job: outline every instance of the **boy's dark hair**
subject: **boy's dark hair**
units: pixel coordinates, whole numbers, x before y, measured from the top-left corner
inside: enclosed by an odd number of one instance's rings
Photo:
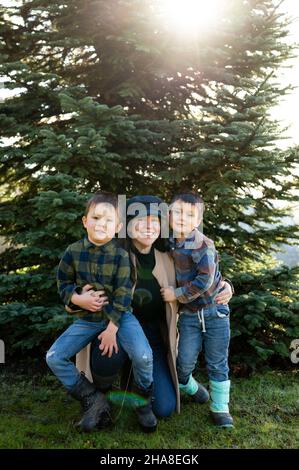
[[[118,199],[117,195],[114,194],[109,192],[103,191],[94,194],[88,201],[86,205],[84,214],[86,217],[89,211],[92,206],[101,203],[107,203],[111,204],[117,211],[118,205]]]
[[[191,192],[183,192],[175,193],[171,200],[171,205],[175,203],[175,202],[179,200],[183,202],[193,204],[191,205],[200,204],[201,214],[203,214],[204,210],[204,202],[202,198],[196,193],[189,191]]]

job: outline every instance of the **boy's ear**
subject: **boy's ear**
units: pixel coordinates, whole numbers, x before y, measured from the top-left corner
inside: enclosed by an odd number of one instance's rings
[[[119,233],[119,232],[122,228],[123,227],[123,223],[121,222],[120,221],[116,227],[115,233]]]
[[[81,218],[84,228],[86,228],[86,216],[82,216],[82,220]]]

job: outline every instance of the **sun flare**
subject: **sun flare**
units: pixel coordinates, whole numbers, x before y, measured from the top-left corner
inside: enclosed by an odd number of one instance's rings
[[[219,10],[224,1],[225,0],[163,0],[162,4],[165,16],[167,19],[168,23],[177,29],[178,33],[187,34],[195,34],[201,30],[211,28],[219,15]]]

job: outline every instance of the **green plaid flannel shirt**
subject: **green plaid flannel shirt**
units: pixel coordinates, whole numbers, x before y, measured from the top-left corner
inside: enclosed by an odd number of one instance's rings
[[[84,239],[70,245],[66,250],[59,264],[57,275],[58,292],[64,304],[69,306],[74,309],[74,314],[82,317],[84,314],[84,319],[93,321],[105,318],[111,321],[118,326],[122,313],[131,309],[132,293],[132,283],[130,277],[130,268],[129,255],[125,250],[118,246],[117,241],[114,239],[104,245],[98,246],[91,243],[86,236]],[[109,303],[102,308],[102,310],[94,313],[86,310],[82,310],[71,303],[71,298],[74,292],[81,293],[82,287],[87,284],[92,285],[95,290],[105,290]]]

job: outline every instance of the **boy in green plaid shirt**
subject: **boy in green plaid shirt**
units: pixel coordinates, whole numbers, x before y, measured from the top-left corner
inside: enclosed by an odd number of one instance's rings
[[[112,356],[113,351],[118,352],[118,341],[131,359],[132,363],[136,391],[145,398],[145,405],[136,408],[140,424],[145,424],[154,430],[156,426],[156,419],[151,410],[151,399],[153,376],[153,366],[152,351],[139,323],[131,312],[132,286],[130,275],[130,265],[128,253],[120,247],[114,237],[122,226],[119,220],[117,196],[106,192],[96,193],[89,201],[82,222],[88,234],[84,239],[74,243],[67,248],[59,264],[57,276],[58,290],[63,302],[77,319],[52,345],[46,356],[47,364],[73,397],[81,401],[85,412],[79,424],[82,430],[89,431],[98,426],[107,424],[109,420],[109,405],[105,397],[85,376],[77,370],[70,358],[92,341],[97,334],[101,341],[100,348],[102,355]],[[108,297],[103,297],[104,292]]]

